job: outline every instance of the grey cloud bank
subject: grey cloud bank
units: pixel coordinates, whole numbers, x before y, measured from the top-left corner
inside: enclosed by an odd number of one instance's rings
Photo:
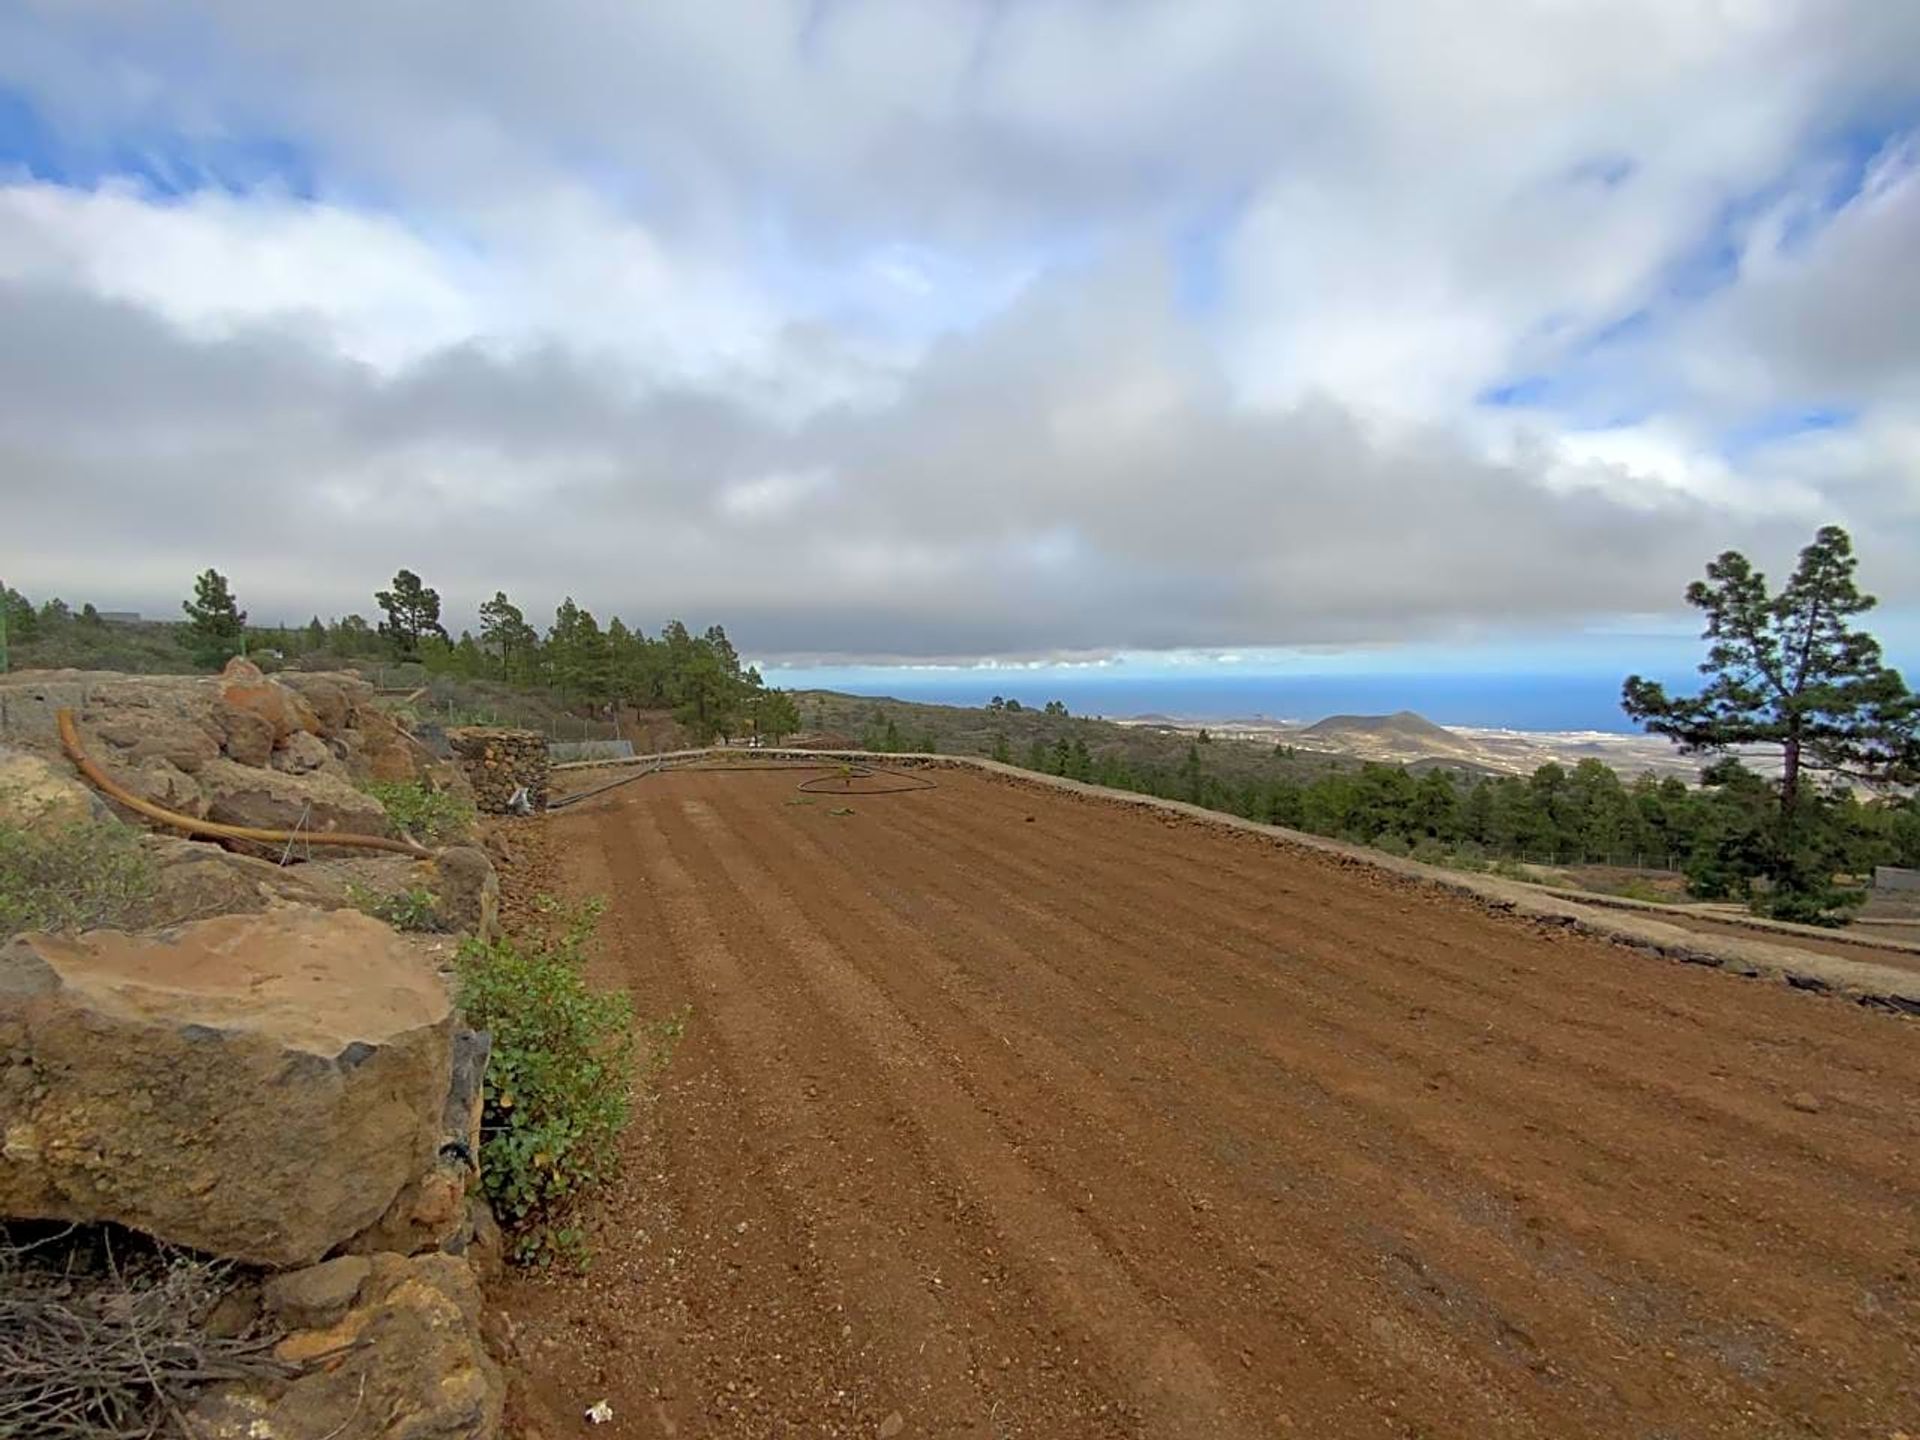
[[[357,609],[402,564],[439,586],[459,616],[502,587],[535,612],[570,594],[605,619],[721,618],[757,655],[900,660],[1396,641],[1566,631],[1612,616],[1667,611],[1708,554],[1739,545],[1779,563],[1822,520],[1853,525],[1871,581],[1891,605],[1912,606],[1920,505],[1920,163],[1909,117],[1920,87],[1890,56],[1920,52],[1920,21],[1888,6],[1107,6],[996,7],[592,7],[366,10],[359,22],[280,6],[29,7],[0,21],[0,74],[70,152],[19,154],[0,176],[0,576],[31,592],[167,611],[197,568],[218,564],[260,618]],[[73,156],[108,142],[152,148],[190,179],[165,190],[147,173],[81,175]],[[295,156],[244,182],[205,169],[266,136]]]

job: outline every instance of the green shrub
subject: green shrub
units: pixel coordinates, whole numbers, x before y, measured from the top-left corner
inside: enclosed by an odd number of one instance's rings
[[[491,1032],[493,1049],[485,1081],[480,1164],[483,1185],[510,1237],[511,1255],[522,1264],[584,1258],[584,1244],[572,1216],[582,1196],[611,1177],[618,1165],[617,1139],[629,1120],[634,1063],[633,1014],[627,996],[593,991],[582,974],[585,948],[603,906],[593,901],[571,911],[550,906],[556,922],[548,936],[466,942],[459,956],[459,997],[468,1025]]]
[[[135,829],[112,821],[82,821],[42,830],[0,823],[0,940],[31,930],[74,931],[133,923],[156,890],[155,868]]]
[[[436,789],[420,781],[405,782],[369,782],[365,790],[380,803],[394,826],[422,843],[432,844],[462,836],[470,830],[475,817],[473,805],[448,791]]]
[[[1840,928],[1851,922],[1853,910],[1863,904],[1867,898],[1865,890],[1839,887],[1828,881],[1801,888],[1778,887],[1755,895],[1750,906],[1753,912],[1773,919],[1826,928]]]
[[[1645,879],[1634,877],[1626,880],[1615,887],[1613,893],[1621,897],[1646,902],[1669,903],[1675,898]]]
[[[436,933],[442,929],[438,895],[424,887],[413,887],[383,894],[350,882],[346,890],[347,900],[355,907],[401,931],[420,933]]]

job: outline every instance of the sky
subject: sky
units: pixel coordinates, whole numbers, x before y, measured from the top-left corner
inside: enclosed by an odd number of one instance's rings
[[[562,597],[644,627],[718,621],[776,676],[1133,667],[1129,673],[1603,670],[1692,653],[1681,592],[1714,553],[1739,547],[1776,576],[1822,522],[1850,527],[1891,649],[1920,657],[1920,6],[1877,0],[717,0],[412,0],[0,0],[0,578],[32,595],[173,614],[198,569],[219,567],[257,621],[361,611],[401,565],[438,587],[456,631],[497,588],[543,618]]]

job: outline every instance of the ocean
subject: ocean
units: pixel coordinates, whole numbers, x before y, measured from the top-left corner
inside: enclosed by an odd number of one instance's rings
[[[1377,714],[1409,709],[1439,724],[1523,730],[1633,733],[1636,729],[1619,708],[1621,675],[1372,674],[1286,674],[1127,675],[1106,671],[821,670],[778,669],[768,672],[768,683],[785,688],[820,688],[913,701],[978,706],[997,694],[1035,708],[1057,698],[1076,714],[1122,718],[1150,714],[1197,721],[1261,718],[1310,722],[1334,714]],[[1688,687],[1696,676],[1661,677]]]

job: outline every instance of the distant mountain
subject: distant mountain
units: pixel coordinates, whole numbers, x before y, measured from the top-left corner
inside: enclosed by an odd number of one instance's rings
[[[1439,725],[1409,710],[1387,715],[1333,715],[1295,732],[1298,744],[1309,749],[1338,752],[1372,760],[1416,766],[1437,763],[1489,770],[1501,768],[1476,741]]]
[[[1465,743],[1455,733],[1409,710],[1404,710],[1388,715],[1340,715],[1330,716],[1302,729],[1300,735],[1330,739],[1357,736],[1366,736],[1384,740],[1390,738],[1412,741],[1432,740],[1457,744]]]

